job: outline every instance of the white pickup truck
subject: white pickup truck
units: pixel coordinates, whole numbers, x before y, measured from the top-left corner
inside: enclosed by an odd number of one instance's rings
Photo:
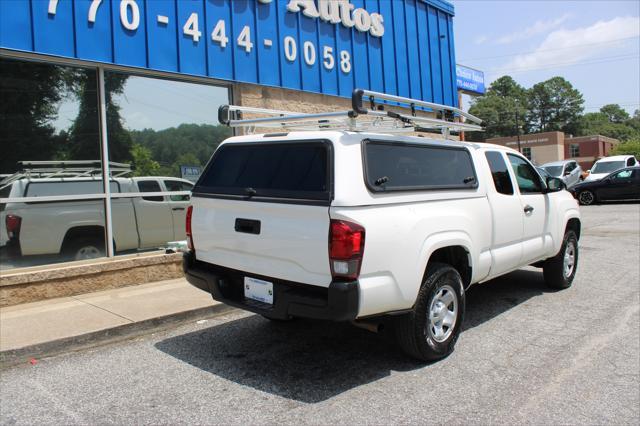
[[[21,202],[20,198],[29,197],[71,196],[102,193],[102,179],[98,176],[80,177],[26,177],[18,179],[0,188],[0,198],[13,198],[17,201],[0,204],[0,244],[10,258],[38,255],[61,255],[64,260],[79,260],[105,256],[104,208],[102,200],[91,200],[39,201]],[[190,196],[184,195],[156,196],[129,198],[113,198],[112,203],[113,231],[115,248],[118,252],[163,247],[167,242],[185,240],[184,220]],[[118,193],[190,191],[193,184],[183,178],[155,177],[111,178],[111,193]]]
[[[213,299],[278,320],[302,317],[340,321],[373,322],[381,316],[393,316],[400,344],[407,353],[422,360],[440,359],[451,352],[460,332],[465,306],[465,291],[473,284],[483,282],[530,264],[543,268],[545,281],[553,288],[569,288],[576,274],[581,221],[577,203],[558,178],[542,179],[530,162],[518,152],[501,146],[363,132],[323,130],[231,137],[220,145],[194,188],[187,216],[187,235],[190,251],[184,254],[184,270],[189,283],[212,294]]]

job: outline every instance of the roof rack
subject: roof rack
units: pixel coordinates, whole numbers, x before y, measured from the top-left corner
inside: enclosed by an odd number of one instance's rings
[[[0,180],[0,185],[5,185],[23,178],[58,178],[81,177],[90,177],[102,174],[102,164],[100,160],[67,160],[63,161],[20,161],[17,163],[21,170]],[[110,174],[112,178],[124,176],[132,172],[131,165],[123,163],[109,162],[110,166]]]
[[[385,133],[418,132],[438,130],[448,139],[451,131],[482,131],[480,119],[457,108],[450,106],[360,89],[355,89],[352,94],[352,109],[334,112],[306,113],[229,105],[222,105],[217,112],[219,122],[230,127],[245,127],[250,133],[254,132],[256,127],[275,128],[286,130],[330,130],[373,131]],[[417,107],[435,112],[443,118],[434,118],[417,115]],[[410,114],[385,110],[396,105],[412,110]],[[243,118],[243,114],[262,115],[265,117],[253,118]],[[475,124],[454,120],[456,116],[470,121]],[[370,104],[366,108],[365,103]]]

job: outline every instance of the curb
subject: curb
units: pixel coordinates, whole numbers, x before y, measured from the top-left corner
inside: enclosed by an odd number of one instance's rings
[[[230,312],[237,309],[221,303],[213,306],[190,310],[118,326],[75,336],[67,337],[24,347],[0,352],[0,370],[20,364],[25,364],[32,358],[38,359],[51,357],[65,353],[77,351],[123,341],[146,334],[150,331],[162,331],[189,321],[208,318]]]

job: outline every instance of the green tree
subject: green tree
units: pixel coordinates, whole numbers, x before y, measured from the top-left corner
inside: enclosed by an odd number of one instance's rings
[[[640,159],[640,138],[636,138],[619,144],[611,151],[611,155],[634,155],[638,159]]]
[[[134,143],[131,149],[132,162],[135,176],[151,176],[160,175],[160,164],[156,161],[152,159],[152,154],[150,150],[140,144]]]
[[[190,124],[183,124],[177,127],[165,129],[158,131],[151,129],[146,129],[139,131],[131,131],[132,140],[148,149],[151,153],[151,158],[159,163],[161,168],[158,174],[180,176],[179,165],[202,165],[206,164],[219,143],[231,135],[230,129],[225,126],[221,126]]]
[[[527,91],[509,76],[503,76],[493,82],[488,89],[486,95],[475,100],[469,111],[472,114],[477,116],[482,119],[485,132],[467,132],[466,137],[470,140],[481,140],[494,137],[515,135],[516,131],[516,118],[518,121],[518,130],[523,129],[526,133],[527,127],[524,118],[526,114],[527,100]]]
[[[640,110],[635,110],[633,116],[626,121],[625,123],[636,131],[636,136],[640,137]]]
[[[600,108],[600,112],[607,115],[608,121],[612,123],[622,123],[626,121],[630,118],[629,114],[622,108],[617,104],[608,104]]]
[[[27,160],[53,160],[64,141],[65,135],[61,138],[55,135],[53,121],[57,116],[57,105],[64,98],[66,87],[62,76],[64,68],[58,66],[0,58],[0,143],[2,150],[0,157],[0,173],[11,173],[18,170],[17,162]]]
[[[591,113],[587,113],[581,116],[578,122],[576,134],[580,136],[593,135],[597,134],[614,138],[623,141],[629,140],[634,138],[640,136],[640,117],[629,117],[629,114],[616,104],[609,104],[601,108],[599,112]]]
[[[86,72],[82,70],[74,69],[69,71],[69,79],[72,83],[73,90],[80,104],[78,114],[69,131],[69,151],[72,158],[82,160],[94,160],[100,158],[100,142],[97,87],[97,81],[95,72]],[[123,92],[127,77],[125,74],[105,73],[105,94],[107,129],[107,134],[109,145],[109,156],[111,161],[120,162],[129,162],[132,158],[131,152],[132,142],[130,133],[124,128],[120,114],[120,108],[114,100],[114,96]]]
[[[527,119],[530,129],[534,132],[557,131],[563,131],[568,133],[575,134],[578,127],[578,121],[583,109],[584,100],[582,94],[576,89],[568,81],[561,77],[554,77],[550,79],[536,84],[528,91],[529,109]]]

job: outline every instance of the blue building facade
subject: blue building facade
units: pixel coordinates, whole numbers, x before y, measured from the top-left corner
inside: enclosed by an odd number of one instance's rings
[[[453,31],[454,6],[442,0],[16,0],[0,2],[0,51],[23,52],[131,68],[134,72],[157,71],[208,78],[220,81],[247,83],[345,97],[356,87],[457,106],[457,89]]]

